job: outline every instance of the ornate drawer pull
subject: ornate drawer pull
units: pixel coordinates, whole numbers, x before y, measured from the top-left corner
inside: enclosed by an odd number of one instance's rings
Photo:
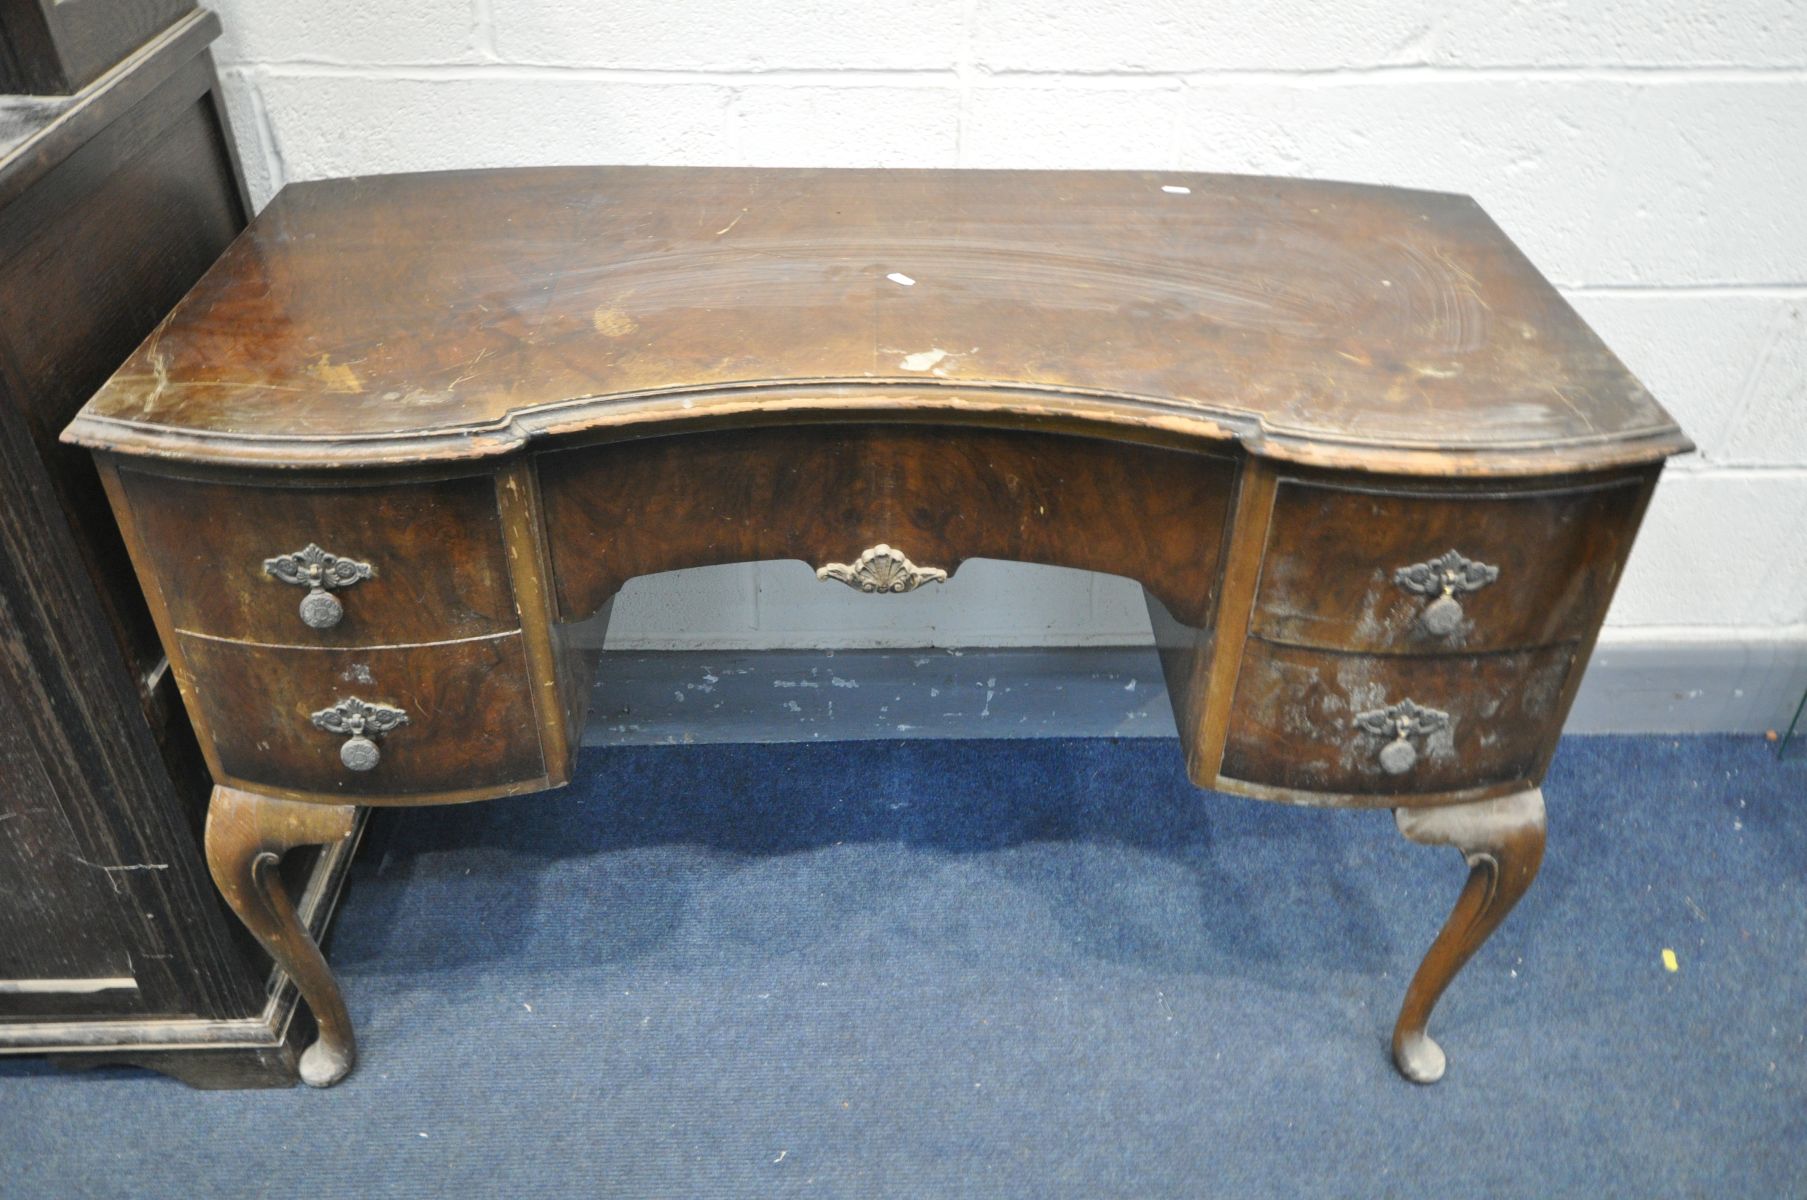
[[[947,572],[941,569],[918,567],[900,551],[882,543],[864,551],[853,564],[831,563],[817,570],[819,580],[835,580],[866,593],[902,593],[912,591],[926,583],[947,581]]]
[[[1426,629],[1438,636],[1448,636],[1458,631],[1463,617],[1463,609],[1456,596],[1477,590],[1497,580],[1500,568],[1468,559],[1453,549],[1438,558],[1396,569],[1394,579],[1395,584],[1413,594],[1438,597],[1421,613],[1421,620]]]
[[[1414,736],[1425,736],[1447,728],[1451,720],[1446,712],[1421,706],[1408,698],[1382,710],[1373,710],[1358,714],[1355,720],[1360,729],[1368,733],[1383,736],[1392,735],[1392,739],[1379,752],[1379,763],[1388,774],[1398,775],[1409,771],[1418,760],[1418,750],[1409,739]]]
[[[310,543],[302,550],[264,560],[265,572],[283,582],[309,587],[299,606],[300,617],[311,629],[324,630],[336,626],[343,617],[343,604],[328,590],[350,586],[360,580],[371,578],[374,572],[369,564],[329,553],[316,544]]]
[[[341,762],[352,771],[367,771],[377,767],[381,752],[370,734],[383,734],[409,722],[409,717],[402,709],[382,704],[366,702],[354,697],[341,700],[331,707],[311,714],[311,723],[326,732],[350,735],[340,748]]]

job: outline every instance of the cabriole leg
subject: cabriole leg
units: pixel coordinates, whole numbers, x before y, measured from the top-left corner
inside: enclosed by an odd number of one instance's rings
[[[1393,1036],[1393,1057],[1400,1072],[1417,1083],[1434,1083],[1443,1076],[1446,1063],[1442,1048],[1425,1032],[1430,1013],[1448,985],[1529,888],[1538,871],[1545,846],[1545,808],[1540,788],[1497,799],[1445,807],[1393,810],[1399,830],[1407,839],[1427,845],[1451,845],[1461,852],[1472,870],[1452,913],[1426,955],[1407,990]]]
[[[353,806],[321,805],[266,797],[216,785],[211,798],[205,836],[207,857],[214,881],[232,909],[297,986],[315,1016],[319,1036],[299,1060],[301,1080],[314,1087],[328,1087],[344,1077],[355,1062],[355,1039],[341,992],[316,943],[302,923],[276,869],[284,853],[295,847],[331,843],[348,837],[354,830],[356,810]]]

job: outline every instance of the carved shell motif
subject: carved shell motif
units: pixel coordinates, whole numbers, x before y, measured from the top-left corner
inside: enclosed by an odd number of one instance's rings
[[[835,580],[866,593],[902,593],[912,591],[927,583],[946,582],[947,572],[943,569],[918,567],[900,551],[882,543],[865,551],[853,564],[831,563],[818,569],[817,575],[820,580]]]

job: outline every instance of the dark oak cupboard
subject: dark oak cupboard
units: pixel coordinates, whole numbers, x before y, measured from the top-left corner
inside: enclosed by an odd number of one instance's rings
[[[0,92],[15,92],[0,109],[0,1054],[53,1053],[61,1063],[140,1062],[206,1087],[293,1083],[299,1044],[312,1026],[293,989],[220,902],[202,856],[202,826],[211,782],[89,455],[57,442],[63,425],[225,249],[250,218],[208,46],[220,31],[216,17],[177,0],[0,0]],[[293,858],[284,872],[309,928],[321,932],[351,848],[345,845]]]

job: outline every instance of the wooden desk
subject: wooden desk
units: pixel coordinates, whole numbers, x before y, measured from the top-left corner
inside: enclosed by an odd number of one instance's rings
[[[637,575],[707,564],[781,558],[869,594],[933,586],[974,556],[1120,573],[1145,585],[1191,776],[1200,786],[1300,804],[1392,809],[1404,836],[1461,850],[1472,876],[1409,988],[1392,1043],[1400,1070],[1428,1083],[1445,1065],[1424,1027],[1436,998],[1533,880],[1544,848],[1543,774],[1664,458],[1689,446],[1668,416],[1470,199],[1309,181],[1165,174],[597,168],[471,172],[298,184],[285,189],[65,432],[95,453],[215,781],[206,841],[215,880],[245,922],[300,983],[322,1030],[302,1065],[309,1083],[332,1084],[351,1068],[354,1042],[339,990],[273,870],[287,848],[347,837],[358,805],[432,804],[538,791],[570,778],[588,665],[561,637]]]

